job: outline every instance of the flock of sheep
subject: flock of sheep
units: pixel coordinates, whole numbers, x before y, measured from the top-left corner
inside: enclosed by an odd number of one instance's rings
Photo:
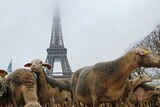
[[[131,50],[121,57],[113,61],[105,62],[98,63],[92,66],[88,66],[81,68],[74,72],[71,79],[59,78],[59,79],[48,76],[45,74],[44,67],[51,68],[49,64],[44,63],[40,60],[36,59],[31,62],[24,65],[25,67],[29,67],[29,69],[25,68],[20,68],[8,75],[5,70],[0,70],[0,107],[160,107],[160,91],[158,87],[156,88],[143,83],[151,82],[151,77],[145,75],[141,75],[134,79],[130,80],[129,81],[128,77],[134,69],[141,67],[160,67],[160,56],[156,53],[150,50],[146,49],[142,47],[139,47]]]

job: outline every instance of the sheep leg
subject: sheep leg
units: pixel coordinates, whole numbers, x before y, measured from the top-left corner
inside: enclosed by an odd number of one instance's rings
[[[12,97],[13,107],[18,107],[17,104],[17,102],[15,100],[13,90],[12,91],[11,95]]]
[[[99,105],[98,104],[98,100],[97,96],[94,96],[93,94],[92,100],[93,98],[93,102],[91,103],[93,103],[93,107],[98,107]]]
[[[125,98],[124,107],[135,107],[128,98]]]
[[[25,101],[26,105],[23,107],[33,107],[31,106],[36,107],[41,107],[41,106],[38,102],[38,98],[36,94],[36,86],[32,84],[26,84],[22,86],[22,91],[23,97]]]
[[[51,99],[50,99],[49,103],[49,107],[56,107],[54,106],[55,104],[55,99],[53,98]]]
[[[60,103],[60,107],[64,107],[63,103]]]
[[[116,107],[116,102],[112,102],[111,106],[114,107]]]
[[[74,97],[74,102],[76,103],[77,107],[81,107],[80,104],[80,100],[79,102],[75,96]]]
[[[121,105],[121,101],[119,100],[117,101],[116,102],[116,107],[120,107]]]
[[[139,102],[140,107],[143,107],[143,103],[144,102],[140,101]]]

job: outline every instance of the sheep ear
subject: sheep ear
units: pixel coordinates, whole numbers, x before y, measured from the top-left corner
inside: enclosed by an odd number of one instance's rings
[[[51,69],[51,65],[46,63],[41,64],[49,69]]]
[[[25,67],[31,67],[31,63],[28,63],[23,66]]]
[[[146,50],[137,50],[136,53],[140,55],[146,55],[150,53],[150,51]]]
[[[0,76],[3,77],[8,74],[5,70],[0,69]]]
[[[142,50],[138,50],[137,49],[136,54],[141,55],[145,55],[143,51]]]

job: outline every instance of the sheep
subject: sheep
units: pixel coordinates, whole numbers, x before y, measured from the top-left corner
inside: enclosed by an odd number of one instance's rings
[[[60,104],[63,107],[64,107],[63,101],[66,99],[66,86],[64,82],[60,82],[56,80],[52,77],[47,76],[45,73],[43,66],[47,67],[49,69],[52,67],[48,64],[44,63],[39,59],[35,59],[30,63],[28,63],[23,66],[27,67],[31,67],[31,72],[34,72],[37,76],[37,80],[38,90],[39,88],[38,92],[38,96],[40,100],[40,104],[44,104],[49,103],[50,106],[48,107],[52,107],[56,104]]]
[[[7,106],[20,107],[24,106],[25,107],[41,107],[41,106],[38,102],[36,83],[36,79],[34,75],[27,69],[21,68],[15,70],[10,74],[8,75],[6,79],[7,83],[7,91],[4,95],[4,100],[3,98],[0,104],[2,106]]]
[[[71,87],[70,80],[65,78],[56,78],[55,80],[60,83],[65,85],[65,90],[60,93],[60,96],[62,96],[58,98],[60,98],[58,102],[56,103],[60,103],[60,102],[63,104],[60,104],[66,107],[71,107],[71,106],[73,103],[72,99],[73,101],[73,97]]]
[[[148,103],[152,100],[150,99],[153,99],[153,97],[158,95],[159,97],[160,93],[160,92],[154,89],[156,88],[145,84],[141,84],[137,86],[133,91],[133,93],[131,97],[130,96],[130,101],[137,106],[137,104],[141,106],[139,107],[147,107],[143,105],[147,105],[148,107]]]
[[[9,107],[13,107],[13,101],[12,100],[10,88],[8,87],[8,83],[5,77],[8,73],[4,70],[0,69],[0,107],[7,107],[5,106]]]
[[[128,80],[130,79],[127,79],[126,84],[125,90],[123,94],[121,100],[122,98],[123,105],[126,106],[130,107],[133,106],[129,99],[131,97],[132,93],[132,92],[134,89],[136,87],[140,84],[148,82],[151,82],[152,80],[150,76],[143,74],[141,75],[140,75],[134,79]]]
[[[37,59],[38,60],[35,60],[30,63],[25,64],[24,66],[27,67],[31,67],[31,72],[33,72],[37,75],[37,79],[38,93],[38,97],[40,101],[40,103],[42,106],[43,107],[47,106],[52,107],[54,107],[54,103],[55,103],[54,97],[55,97],[52,91],[51,85],[48,84],[48,80],[46,79],[48,79],[45,73],[43,66],[47,67],[49,70],[51,67],[51,65],[47,64],[43,64],[42,61]]]
[[[66,107],[71,107],[73,104],[73,94],[71,88],[70,80],[69,79],[65,79],[63,80],[66,86],[67,98],[65,99],[65,103]]]
[[[71,83],[74,99],[78,107],[80,107],[80,102],[89,106],[97,107],[99,104],[119,101],[124,91],[127,78],[130,74],[135,68],[144,67],[160,67],[160,56],[154,52],[150,50],[145,49],[141,47],[128,51],[125,55],[118,59],[113,61],[107,62],[98,63],[92,66],[89,66],[81,68],[74,73],[71,79]]]

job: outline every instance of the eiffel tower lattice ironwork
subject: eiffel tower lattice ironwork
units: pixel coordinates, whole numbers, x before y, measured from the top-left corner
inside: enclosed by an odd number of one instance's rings
[[[46,69],[47,76],[48,75],[53,75],[53,76],[57,74],[58,76],[58,74],[62,74],[64,76],[68,75],[68,76],[72,74],[72,71],[69,63],[67,57],[67,50],[64,46],[64,44],[62,34],[61,22],[59,12],[56,11],[56,13],[54,13],[53,23],[52,26],[52,30],[50,44],[49,48],[47,50],[48,56],[47,54],[46,63],[48,63],[52,65],[52,68],[49,70],[50,69]],[[54,70],[54,64],[55,62],[59,62],[61,63],[62,71],[63,72],[56,72],[52,71]]]

